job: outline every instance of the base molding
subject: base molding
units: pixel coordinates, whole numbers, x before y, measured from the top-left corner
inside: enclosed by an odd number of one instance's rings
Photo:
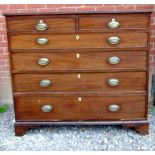
[[[142,120],[140,121],[67,121],[55,121],[39,122],[35,122],[19,121],[15,122],[14,126],[15,128],[15,135],[18,136],[23,136],[26,132],[28,130],[32,128],[35,128],[47,125],[121,125],[125,128],[134,128],[138,133],[142,135],[146,135],[148,134],[149,126],[149,122],[146,120]]]

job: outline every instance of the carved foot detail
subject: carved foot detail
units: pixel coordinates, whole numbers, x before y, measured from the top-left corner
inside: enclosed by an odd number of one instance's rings
[[[15,126],[15,135],[18,136],[23,136],[26,132],[28,130],[32,128],[40,127],[40,125],[27,125],[19,124],[15,124],[14,128]]]
[[[136,124],[124,124],[126,125],[121,125],[125,128],[133,128],[141,135],[147,135],[149,130],[149,124],[138,124],[140,125]]]
[[[139,125],[135,126],[135,130],[140,134],[143,135],[147,135],[149,130],[149,125],[147,124],[141,124],[143,125]]]
[[[23,136],[29,128],[29,127],[21,125],[15,125],[15,135],[18,136]]]

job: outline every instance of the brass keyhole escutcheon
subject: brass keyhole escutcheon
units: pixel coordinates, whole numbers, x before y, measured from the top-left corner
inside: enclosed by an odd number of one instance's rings
[[[76,39],[79,40],[80,38],[80,36],[78,35],[76,35]]]
[[[77,59],[81,58],[80,57],[80,53],[77,53],[76,56]]]
[[[81,74],[77,74],[77,78],[80,79],[81,78]]]
[[[82,101],[82,97],[78,97],[78,102],[81,102]]]

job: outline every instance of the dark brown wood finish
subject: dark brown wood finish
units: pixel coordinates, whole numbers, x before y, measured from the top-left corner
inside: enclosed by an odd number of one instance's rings
[[[145,97],[143,96],[129,96],[131,97],[125,96],[125,98],[115,96],[113,97],[82,97],[78,96],[76,97],[42,97],[31,97],[27,98],[25,97],[19,97],[15,98],[16,116],[16,120],[33,121],[43,121],[41,120],[50,121],[60,121],[64,120],[65,121],[74,120],[78,121],[89,120],[135,120],[141,118],[141,119],[145,119],[145,113],[143,109],[145,108]],[[108,106],[113,104],[116,104],[120,106],[120,110],[117,112],[111,112],[108,110]],[[49,105],[53,107],[52,111],[47,113],[48,112],[45,112],[41,111],[41,107],[45,105]],[[81,98],[81,100],[78,99]]]
[[[29,52],[13,53],[12,56],[13,70],[22,71],[26,70],[30,71],[31,70],[41,71],[50,70],[102,70],[109,69],[107,70],[114,69],[118,69],[122,68],[126,69],[128,68],[135,69],[140,68],[138,69],[146,68],[146,58],[147,52],[141,51],[132,52],[130,51],[117,51],[119,52],[114,51],[108,52],[110,51],[104,51],[98,52],[97,50],[93,52],[81,52],[75,51],[77,52],[59,52],[55,51],[55,52],[46,53],[43,51],[39,53],[32,53],[34,52],[28,53]],[[118,56],[116,57],[120,58],[120,63],[116,64],[109,64],[108,59],[114,56]],[[42,66],[38,64],[38,60],[41,58],[46,58],[50,61],[48,65]]]
[[[93,16],[83,15],[79,16],[79,29],[83,30],[88,29],[107,29],[108,27],[108,23],[112,20],[110,19],[115,18],[120,24],[119,29],[124,29],[124,28],[128,29],[141,28],[147,28],[148,26],[149,20],[147,15],[145,14],[135,14],[131,16],[124,14],[117,14],[119,15],[113,14],[107,15],[103,14],[105,15],[91,15]]]
[[[89,96],[87,97],[92,96],[90,97],[95,96],[108,97],[121,96],[121,97],[125,95],[126,96],[137,96],[135,95],[139,96],[140,95],[147,96],[146,91],[137,91],[131,90],[133,91],[112,91],[96,92],[89,92],[91,91],[87,92],[66,92],[68,93],[64,92],[14,92],[14,96],[16,97],[20,96],[21,97],[30,97],[34,96],[38,97],[42,96],[46,97],[50,97],[54,96],[55,97],[70,96]]]
[[[146,88],[147,92],[146,90],[147,94],[146,102],[148,103],[147,105],[146,103],[145,112],[147,117],[148,115],[148,109],[149,103],[150,101],[149,100],[150,92],[149,94],[150,88],[149,87],[150,83],[149,79],[150,81],[150,71],[149,73],[150,69],[150,47],[151,49],[150,45],[151,31],[148,32],[148,36],[147,40],[149,44],[148,45],[149,49],[147,53],[147,65],[148,71],[146,72],[147,76],[146,74],[147,77],[146,78],[147,82],[146,80],[147,83]],[[149,131],[149,127],[148,123],[145,127],[145,124],[142,128],[146,130],[143,130],[147,132],[145,133],[149,132],[148,129]],[[151,29],[151,14],[149,14],[149,23],[148,28]],[[142,130],[141,127],[140,129]],[[148,120],[148,117],[147,118]]]
[[[131,90],[138,91],[143,91],[145,90],[146,80],[146,73],[144,72],[120,72],[122,73],[116,72],[118,73],[80,73],[74,74],[76,73],[52,74],[15,74],[14,77],[14,91],[17,92],[45,92],[43,91],[50,92],[92,92],[113,91],[133,91]],[[114,87],[108,85],[108,80],[110,80],[111,79],[116,79],[120,80],[118,86],[114,86]],[[47,87],[41,87],[39,82],[43,80],[50,80],[51,82],[51,86]]]
[[[148,28],[149,19],[147,14],[135,14],[131,16],[127,14],[111,14],[109,15],[101,14],[99,15],[92,15],[91,17],[88,15],[82,15],[78,16],[74,15],[66,16],[56,16],[50,15],[52,16],[47,15],[41,16],[19,16],[9,17],[8,20],[8,28],[9,32],[16,31],[34,31],[39,32],[35,27],[37,23],[41,20],[42,20],[49,26],[47,30],[46,31],[48,32],[53,31],[51,32],[68,31],[74,31],[76,26],[76,30],[80,30],[95,29],[95,30],[100,29],[100,30],[105,29],[109,29],[107,25],[112,20],[110,19],[114,18],[121,24],[119,28],[120,29],[129,29],[127,30],[134,29],[143,29]],[[77,20],[79,21],[74,21]]]
[[[39,22],[41,20],[48,25],[48,27],[47,31],[62,31],[62,32],[67,30],[72,31],[76,30],[75,29],[75,17],[73,16],[68,17],[68,16],[53,17],[47,16],[29,16],[31,17],[23,16],[14,17],[8,18],[8,30],[11,31],[26,31],[24,30],[31,31],[38,31],[35,27]]]
[[[40,35],[16,35],[10,36],[11,48],[12,49],[60,49],[69,48],[73,49],[78,48],[99,48],[118,47],[147,47],[147,33],[135,33],[129,32],[131,33],[116,33],[90,34],[60,34]],[[116,36],[120,38],[121,42],[119,44],[115,45],[110,45],[107,41],[108,38],[114,36]],[[44,38],[48,39],[48,43],[45,45],[39,45],[35,42],[40,38]],[[79,38],[77,41],[76,37],[79,36]]]
[[[136,10],[135,11],[129,10],[122,10],[124,11],[120,10],[122,11],[88,11],[72,12],[41,12],[25,13],[3,13],[3,15],[7,17],[12,16],[10,17],[19,16],[32,16],[45,15],[43,16],[47,15],[51,16],[52,15],[54,16],[63,15],[61,16],[66,15],[92,15],[107,14],[105,15],[111,14],[115,15],[120,14],[126,14],[130,16],[133,16],[135,14],[144,14],[149,16],[152,12],[153,11],[146,10],[142,11]]]
[[[88,12],[82,13],[63,13],[11,14],[6,14],[7,18],[8,37],[10,54],[10,62],[12,78],[15,112],[16,119],[15,126],[15,135],[22,136],[30,128],[42,125],[55,124],[90,124],[95,125],[100,124],[107,125],[120,124],[127,127],[133,127],[141,134],[148,134],[147,108],[148,104],[148,69],[149,59],[148,55],[149,45],[149,36],[150,12]],[[40,19],[48,24],[48,29],[44,31],[38,31],[34,28]],[[116,29],[111,29],[107,27],[107,23],[114,17],[120,23],[120,27]],[[111,78],[116,78],[120,80],[119,86],[114,87],[108,87],[107,80]],[[121,39],[120,43],[116,45],[110,45],[106,40],[112,36],[116,36]],[[106,60],[112,56],[116,56],[120,58],[120,63],[116,65],[110,65]],[[45,88],[40,87],[39,82],[43,79],[48,79],[52,81],[52,86]],[[55,108],[49,113],[45,113],[40,110],[41,106],[47,104],[51,105]],[[122,108],[117,112],[109,112],[107,107],[111,104],[117,104]],[[37,64],[37,60],[44,57],[51,61],[47,66],[41,66]],[[35,40],[39,38],[46,38],[50,41],[45,45],[38,45]],[[80,39],[77,39],[77,34]]]
[[[46,124],[46,126],[53,125],[85,125],[121,125],[126,128],[133,128],[139,133],[142,135],[147,135],[149,130],[149,122],[145,120],[135,120],[129,121],[124,120],[120,121],[34,121],[36,122],[30,121],[16,121],[15,126],[15,135],[18,136],[23,136],[26,132],[28,129],[43,126],[45,127]]]

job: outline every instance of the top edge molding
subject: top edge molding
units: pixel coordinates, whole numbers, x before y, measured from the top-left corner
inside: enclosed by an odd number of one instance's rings
[[[26,15],[24,16],[33,15],[37,15],[35,16],[40,15],[73,15],[88,14],[108,14],[117,13],[115,14],[119,13],[117,14],[122,13],[126,13],[126,14],[130,13],[128,14],[134,13],[132,14],[137,13],[152,13],[152,11],[88,11],[90,12],[84,11],[86,12],[42,12],[26,13],[3,13],[3,16],[17,16]]]

